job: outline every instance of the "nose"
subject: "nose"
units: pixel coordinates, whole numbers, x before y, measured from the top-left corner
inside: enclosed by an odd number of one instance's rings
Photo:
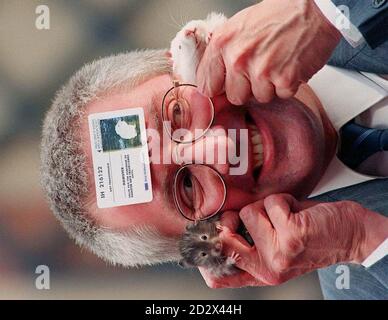
[[[217,252],[220,252],[222,249],[222,245],[221,241],[217,241],[215,244],[215,248]]]
[[[228,136],[224,127],[219,125],[210,128],[202,138],[189,144],[180,144],[176,145],[174,155],[176,163],[181,165],[193,163],[198,164],[205,164],[211,166],[221,174],[225,175],[229,173],[230,164],[228,163],[229,154],[235,154],[236,148],[235,142]]]

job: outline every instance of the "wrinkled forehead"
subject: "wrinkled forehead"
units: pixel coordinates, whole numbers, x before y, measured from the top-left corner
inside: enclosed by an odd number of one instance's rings
[[[172,87],[172,80],[170,75],[163,75],[154,77],[135,87],[130,87],[130,85],[123,85],[104,93],[100,96],[89,103],[86,107],[86,114],[88,115],[94,113],[114,111],[123,109],[143,107],[146,115],[149,113],[151,105],[151,99],[156,95],[161,95]]]
[[[90,142],[88,120],[88,116],[95,113],[111,112],[125,109],[138,108],[143,108],[146,123],[148,123],[150,119],[155,117],[161,112],[161,99],[164,94],[172,85],[172,81],[169,75],[166,74],[152,78],[137,86],[132,88],[124,85],[114,89],[109,92],[104,92],[103,94],[86,105],[83,119],[81,121],[81,135],[83,144],[88,151],[90,151]]]
[[[91,211],[95,212],[97,209],[95,193],[91,191],[95,189],[91,143],[90,131],[89,130],[88,116],[92,114],[110,112],[134,108],[142,108],[144,111],[144,115],[147,128],[152,128],[159,131],[163,128],[157,124],[160,122],[161,102],[165,92],[172,87],[172,81],[171,76],[167,75],[156,76],[133,88],[127,86],[123,86],[104,93],[86,105],[84,115],[81,121],[80,133],[83,151],[85,153],[86,167],[89,179],[89,202]]]

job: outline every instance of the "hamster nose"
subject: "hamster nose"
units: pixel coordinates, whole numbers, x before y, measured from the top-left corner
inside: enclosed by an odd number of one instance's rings
[[[219,252],[222,250],[222,242],[221,241],[217,241],[215,244],[215,249],[218,253]]]

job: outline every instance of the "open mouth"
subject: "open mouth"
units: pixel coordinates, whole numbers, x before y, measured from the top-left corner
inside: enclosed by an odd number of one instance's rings
[[[248,133],[251,145],[252,159],[252,166],[253,176],[256,182],[259,177],[264,160],[263,141],[257,126],[249,114],[248,112],[245,117],[246,123],[247,123]]]

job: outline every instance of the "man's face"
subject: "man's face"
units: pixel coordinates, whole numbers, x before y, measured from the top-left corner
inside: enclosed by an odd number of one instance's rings
[[[253,171],[254,163],[252,142],[248,141],[247,162],[248,166],[247,173],[240,175],[229,175],[229,163],[210,165],[223,175],[227,188],[227,196],[223,211],[239,211],[243,206],[274,193],[290,193],[297,197],[303,197],[309,194],[321,177],[334,151],[336,138],[318,100],[307,86],[301,86],[296,99],[275,101],[269,104],[261,105],[253,103],[243,107],[231,105],[223,95],[213,99],[215,114],[213,128],[236,129],[247,129],[249,124],[256,126],[262,138],[264,161],[259,173]],[[95,206],[95,188],[93,178],[90,185],[91,213],[102,226],[119,230],[124,230],[131,226],[144,225],[154,226],[165,236],[177,236],[182,234],[188,221],[175,209],[171,187],[174,176],[180,166],[174,163],[166,164],[151,163],[151,171],[154,201],[148,203],[100,209]],[[163,96],[172,87],[172,79],[168,74],[151,79],[133,89],[107,94],[87,106],[87,115],[95,113],[142,107],[145,115],[146,128],[158,131],[160,138],[164,134],[160,116]],[[82,125],[82,134],[90,177],[94,177],[88,124],[86,115]],[[160,139],[161,146],[159,151],[161,160],[174,151],[171,143],[165,143]]]

